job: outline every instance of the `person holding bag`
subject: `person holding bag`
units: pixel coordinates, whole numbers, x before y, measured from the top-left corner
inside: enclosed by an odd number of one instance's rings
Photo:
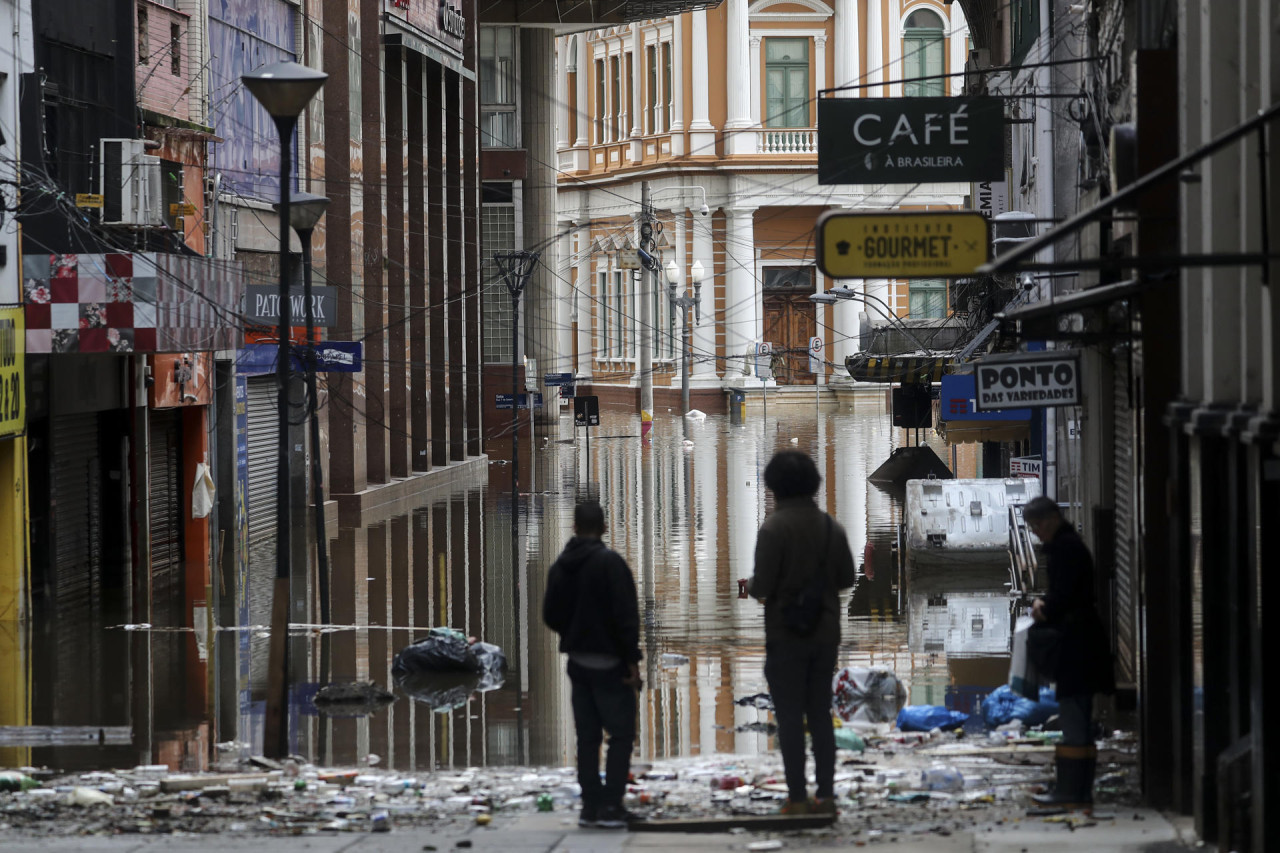
[[[1114,693],[1113,663],[1107,636],[1095,604],[1094,565],[1087,547],[1052,499],[1041,496],[1026,503],[1021,514],[1032,532],[1042,541],[1047,559],[1048,589],[1044,596],[1033,601],[1032,616],[1036,623],[1027,634],[1027,653],[1036,668],[1054,682],[1063,737],[1055,752],[1056,785],[1051,793],[1033,797],[1040,805],[1090,809],[1097,752],[1092,729],[1093,696],[1097,693]]]
[[[758,531],[753,575],[747,585],[747,594],[765,603],[766,675],[774,705],[789,797],[782,810],[784,815],[834,814],[835,739],[832,724],[832,681],[840,638],[838,593],[854,583],[854,562],[843,527],[817,506],[814,498],[822,480],[812,459],[802,451],[784,450],[775,454],[764,470],[764,483],[774,494],[776,505]],[[815,764],[816,800],[807,799],[804,734],[806,721],[812,740]]]

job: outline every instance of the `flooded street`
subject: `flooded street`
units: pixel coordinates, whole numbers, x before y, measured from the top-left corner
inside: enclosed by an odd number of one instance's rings
[[[640,588],[647,687],[641,696],[638,760],[768,752],[767,713],[734,701],[765,690],[762,606],[737,597],[736,579],[751,575],[755,532],[772,503],[759,477],[774,450],[793,446],[813,454],[824,479],[817,499],[846,527],[859,572],[855,588],[847,594],[840,665],[884,665],[908,683],[911,704],[948,704],[967,711],[978,688],[1004,681],[1009,619],[1007,598],[997,581],[988,590],[900,587],[892,551],[900,510],[899,500],[865,479],[906,437],[892,427],[881,396],[868,394],[841,408],[770,405],[767,419],[755,409],[739,424],[717,415],[683,424],[677,414],[661,413],[646,446],[637,437],[638,418],[628,412],[606,411],[587,448],[585,433],[538,441],[532,469],[521,472],[516,554],[512,554],[510,468],[505,459],[470,466],[433,494],[349,513],[341,506],[329,549],[333,570],[331,626],[321,629],[315,616],[292,630],[291,750],[323,766],[371,764],[407,772],[443,767],[570,764],[574,731],[563,661],[540,617],[546,570],[571,534],[572,510],[579,495],[598,493],[607,515],[607,542],[627,558]],[[160,624],[144,630],[125,630],[109,605],[101,612],[56,614],[29,638],[5,629],[6,652],[30,660],[31,726],[98,726],[103,734],[91,744],[0,748],[1,763],[45,765],[74,770],[166,763],[174,769],[205,769],[209,753],[228,759],[261,751],[272,563],[251,554],[248,586],[238,605],[240,624],[215,627],[212,644],[201,634]],[[391,665],[395,653],[436,625],[448,625],[503,648],[510,664],[503,685],[480,693],[467,684],[430,702],[403,695],[371,716],[322,716],[310,699],[323,684],[370,680],[392,690]],[[975,476],[972,450],[959,449],[960,475]],[[951,465],[950,447],[934,448]]]

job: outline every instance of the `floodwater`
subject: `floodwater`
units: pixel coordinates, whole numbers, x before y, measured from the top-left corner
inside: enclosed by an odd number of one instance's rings
[[[670,413],[658,416],[648,442],[641,443],[635,414],[606,411],[588,443],[563,422],[559,437],[541,438],[519,486],[513,553],[511,470],[505,459],[474,466],[446,488],[366,514],[331,533],[332,611],[329,628],[296,624],[291,637],[290,749],[324,765],[372,763],[405,771],[488,765],[563,765],[572,762],[573,726],[563,660],[540,617],[546,570],[569,537],[574,503],[582,494],[597,494],[606,509],[607,542],[629,561],[640,591],[646,686],[640,697],[639,760],[717,753],[752,754],[773,749],[772,737],[752,728],[765,714],[734,699],[765,691],[762,606],[737,597],[737,579],[751,575],[755,532],[772,504],[760,476],[773,451],[795,447],[813,454],[824,479],[817,500],[846,527],[858,570],[856,586],[845,594],[841,665],[887,666],[909,685],[911,703],[965,706],[984,681],[1002,681],[1008,634],[1008,599],[997,582],[988,593],[899,585],[893,549],[901,509],[897,499],[865,479],[908,435],[892,427],[881,395],[868,395],[838,408],[770,405],[767,418],[757,409],[736,425],[723,415],[687,422]],[[251,564],[238,624],[215,629],[212,641],[189,630],[123,630],[107,604],[93,612],[44,617],[29,634],[0,625],[0,659],[19,660],[29,676],[29,724],[104,727],[106,744],[0,748],[0,765],[30,763],[73,769],[165,763],[176,769],[201,769],[215,758],[260,752],[266,680],[263,593],[273,568]],[[340,717],[321,715],[310,700],[322,684],[370,680],[390,688],[394,653],[435,625],[449,625],[504,648],[510,665],[501,687],[461,692],[443,708],[403,695],[372,715]],[[974,477],[972,452],[960,449],[960,475]],[[933,444],[942,459],[952,465],[952,448]]]

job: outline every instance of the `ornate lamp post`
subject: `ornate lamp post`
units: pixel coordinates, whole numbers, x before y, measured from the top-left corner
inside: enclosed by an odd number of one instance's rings
[[[700,262],[695,260],[690,269],[690,280],[694,288],[694,296],[677,295],[681,277],[680,269],[674,260],[668,260],[664,268],[668,284],[669,300],[673,308],[680,309],[682,317],[681,372],[681,391],[682,413],[687,414],[690,408],[688,349],[689,322],[688,309],[693,307],[700,323],[700,297],[701,281],[704,271]]]
[[[266,66],[242,76],[244,85],[274,119],[280,139],[280,192],[279,301],[277,371],[279,454],[277,466],[277,548],[269,659],[269,679],[264,731],[264,752],[267,757],[280,758],[288,754],[288,727],[286,723],[288,684],[288,629],[290,604],[291,524],[289,495],[290,473],[288,400],[290,315],[288,266],[290,209],[291,144],[298,117],[327,79],[327,74],[293,62],[282,62]]]

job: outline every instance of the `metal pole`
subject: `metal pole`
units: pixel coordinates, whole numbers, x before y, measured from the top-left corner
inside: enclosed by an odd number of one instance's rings
[[[652,298],[654,291],[649,289],[657,286],[656,273],[646,264],[639,281],[647,283],[647,287],[641,287],[639,327],[640,343],[640,410],[652,416],[654,410],[653,397],[653,359],[651,335],[654,323],[652,315]],[[641,210],[639,218],[642,225],[648,223],[651,217],[650,202],[650,186],[648,181],[642,181],[641,186]],[[651,241],[647,245],[642,236],[641,243],[643,249],[652,255],[653,247]]]
[[[324,510],[323,468],[320,455],[320,434],[318,412],[318,399],[314,342],[314,310],[312,302],[312,242],[313,228],[298,231],[302,247],[304,296],[307,341],[306,354],[306,380],[311,409],[309,419],[311,455],[313,507],[317,555],[318,587],[321,623],[328,624],[330,620],[330,582]]]
[[[686,306],[681,308],[683,321],[682,332],[681,386],[682,414],[687,415],[690,410],[690,397],[688,351],[689,321],[688,307]]]
[[[274,117],[281,143],[279,251],[277,385],[278,444],[276,510],[277,514],[276,569],[273,592],[269,655],[269,681],[264,723],[264,753],[270,758],[282,758],[288,754],[288,631],[291,596],[290,570],[291,558],[290,470],[288,393],[290,364],[289,343],[291,325],[288,272],[291,190],[289,179],[291,168],[290,144],[297,117],[278,117]]]

